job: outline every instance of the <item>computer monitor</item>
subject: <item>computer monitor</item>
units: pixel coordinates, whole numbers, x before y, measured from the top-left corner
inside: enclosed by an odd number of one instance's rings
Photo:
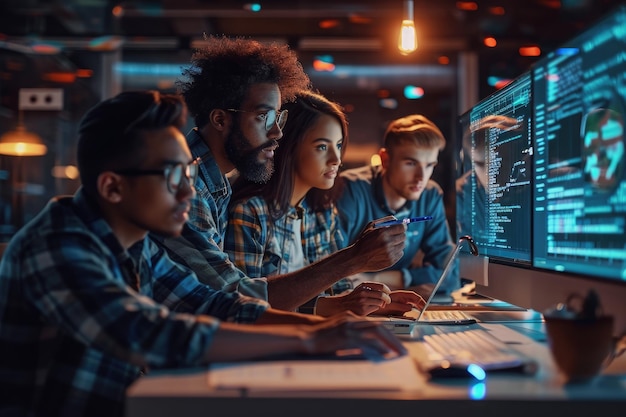
[[[626,9],[621,7],[542,59],[530,70],[533,110],[531,119],[532,153],[531,197],[523,204],[531,208],[532,220],[526,224],[531,233],[531,265],[520,262],[502,262],[492,256],[488,261],[484,282],[477,286],[477,291],[520,306],[542,311],[564,301],[572,294],[585,295],[591,288],[598,293],[605,313],[615,315],[615,335],[626,332],[626,168],[625,141],[626,93]],[[487,169],[499,169],[498,164]]]
[[[532,188],[531,184],[532,140],[532,94],[530,73],[525,73],[474,106],[459,117],[459,159],[457,166],[456,206],[457,210],[457,236],[471,234],[479,249],[480,255],[478,259],[461,255],[461,271],[466,273],[465,277],[484,284],[483,279],[475,275],[467,264],[478,265],[479,276],[487,258],[515,264],[529,266],[531,261],[531,210]]]
[[[563,288],[581,293],[591,287],[599,293],[605,310],[619,316],[620,330],[625,331],[626,299],[626,136],[626,7],[620,7],[590,28],[541,60],[534,68],[535,112],[537,127],[535,134],[536,149],[533,242],[534,240],[533,264],[535,268],[560,272],[571,280],[562,284]]]
[[[626,88],[626,13],[621,9],[612,15],[541,60],[534,69],[536,133],[534,241],[533,266],[563,272],[596,276],[603,279],[626,281]]]

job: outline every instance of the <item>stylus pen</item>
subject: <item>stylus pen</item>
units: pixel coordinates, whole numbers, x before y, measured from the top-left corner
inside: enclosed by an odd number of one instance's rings
[[[432,216],[422,216],[420,217],[414,217],[394,220],[386,221],[381,223],[375,224],[374,223],[374,228],[379,228],[393,225],[402,224],[406,224],[425,221],[432,220]]]

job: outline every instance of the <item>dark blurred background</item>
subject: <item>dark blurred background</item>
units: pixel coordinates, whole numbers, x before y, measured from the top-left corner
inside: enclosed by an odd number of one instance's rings
[[[260,41],[287,43],[297,52],[316,89],[344,106],[349,116],[351,142],[343,165],[350,167],[370,163],[370,156],[377,151],[386,124],[392,119],[412,113],[422,113],[435,122],[450,141],[433,176],[444,188],[450,218],[453,214],[454,176],[452,148],[456,138],[456,119],[459,114],[529,68],[538,59],[595,22],[622,1],[601,0],[518,0],[483,1],[417,0],[412,3],[419,44],[415,52],[402,56],[397,47],[399,27],[406,14],[406,1],[334,0],[330,1],[282,0],[256,2],[213,0],[154,0],[132,1],[91,0],[2,0],[0,7],[0,135],[21,126],[39,136],[47,148],[45,155],[31,156],[0,155],[0,242],[6,241],[54,195],[73,193],[79,185],[74,159],[77,122],[90,106],[123,90],[152,88],[174,93],[175,81],[188,63],[194,48],[202,47],[204,33],[250,37]]]

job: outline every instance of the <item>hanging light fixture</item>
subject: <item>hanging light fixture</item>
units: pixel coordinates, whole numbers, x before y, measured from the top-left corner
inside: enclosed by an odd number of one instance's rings
[[[39,156],[47,154],[47,147],[43,142],[41,138],[36,134],[27,130],[22,119],[22,110],[19,110],[18,122],[16,128],[5,133],[0,138],[0,154],[14,156]]]
[[[416,50],[418,46],[414,19],[413,0],[404,0],[404,16],[402,22],[398,43],[398,48],[402,54],[406,55]]]

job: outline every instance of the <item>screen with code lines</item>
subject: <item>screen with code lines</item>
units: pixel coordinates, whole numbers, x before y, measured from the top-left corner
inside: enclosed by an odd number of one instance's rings
[[[481,254],[513,262],[530,263],[532,239],[531,235],[532,191],[531,179],[532,169],[532,94],[530,73],[525,73],[474,106],[459,118],[462,153],[461,162],[458,166],[457,195],[457,234],[471,234],[477,244]]]
[[[539,61],[533,69],[535,134],[533,264],[536,267],[621,280],[626,280],[626,163],[624,130],[626,110],[626,9],[619,8],[602,21]]]

